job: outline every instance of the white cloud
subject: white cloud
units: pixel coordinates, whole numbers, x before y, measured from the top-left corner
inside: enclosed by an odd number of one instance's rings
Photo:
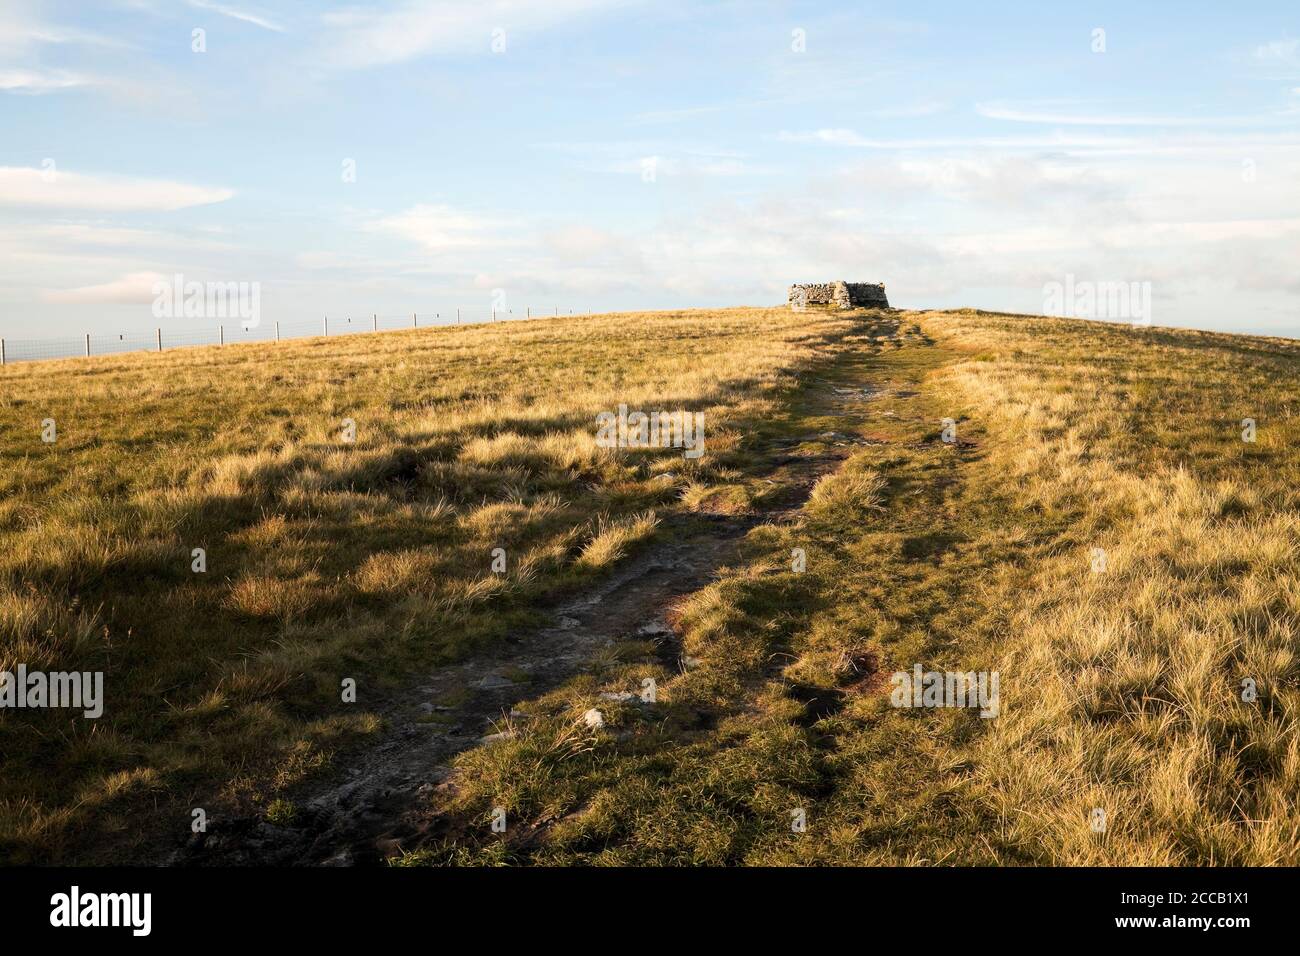
[[[894,168],[906,178],[906,188],[961,202],[995,204],[1005,210],[1051,207],[1059,218],[1062,204],[1098,206],[1124,196],[1123,187],[1089,164],[1015,154],[1011,155],[974,155],[899,159]]]
[[[1238,164],[1207,157],[1173,176],[1166,163],[1137,160],[1100,166],[1051,155],[972,151],[954,156],[876,156],[862,166],[807,183],[801,191],[685,206],[645,228],[599,228],[587,223],[522,222],[509,231],[510,241],[468,248],[415,268],[461,272],[463,280],[563,303],[602,294],[650,306],[668,296],[703,306],[781,300],[783,285],[797,278],[836,276],[887,282],[898,305],[971,304],[1038,312],[1043,281],[1071,272],[1080,277],[1153,281],[1166,322],[1202,323],[1228,307],[1238,281],[1284,302],[1300,288],[1285,252],[1300,238],[1300,196],[1281,202],[1294,165],[1272,169],[1270,180],[1243,181]],[[460,222],[462,215],[441,207],[436,222]]]
[[[321,59],[336,67],[359,68],[402,62],[428,54],[491,52],[492,30],[504,30],[508,50],[512,34],[549,29],[569,21],[628,3],[627,0],[442,0],[408,0],[395,9],[383,11],[353,9],[324,15],[323,19],[330,32],[325,41]]]
[[[641,177],[678,176],[690,175],[728,177],[744,175],[752,170],[739,159],[724,157],[686,156],[678,157],[655,154],[627,160],[618,160],[594,164],[584,163],[583,168],[595,171],[632,175]]]
[[[154,283],[171,281],[165,276],[156,272],[136,272],[106,283],[63,290],[48,290],[41,295],[46,302],[72,304],[143,304],[152,303],[155,297],[153,290]]]
[[[140,229],[107,225],[96,222],[54,222],[30,229],[25,229],[24,233],[30,238],[45,239],[64,246],[77,245],[98,247],[131,248],[146,246],[156,246],[167,243],[176,244],[179,240],[178,236]]]
[[[136,179],[59,171],[48,174],[45,170],[25,167],[0,167],[0,206],[89,209],[106,211],[151,210],[166,211],[221,202],[233,196],[234,190],[158,180]]]
[[[850,129],[844,128],[823,128],[813,131],[796,132],[788,131],[781,131],[778,136],[779,140],[786,142],[820,142],[833,145],[848,146],[870,146],[882,141],[869,139]]]
[[[1165,243],[1215,243],[1248,239],[1279,240],[1300,237],[1300,217],[1267,219],[1237,219],[1206,221],[1166,221],[1138,223],[1107,230],[1104,235],[1105,241],[1117,247],[1146,248]]]
[[[445,205],[422,204],[410,208],[400,213],[374,220],[366,225],[367,231],[388,233],[417,244],[429,253],[444,254],[501,246],[507,242],[506,231],[510,225],[504,221],[486,218],[462,212]]]
[[[605,142],[557,142],[538,144],[543,148],[571,155],[579,168],[587,171],[643,177],[652,172],[651,178],[681,176],[731,177],[767,171],[747,163],[745,154],[706,145],[664,140],[630,140]]]
[[[1255,59],[1266,61],[1287,61],[1294,60],[1300,47],[1300,40],[1288,38],[1258,45],[1254,52]]]

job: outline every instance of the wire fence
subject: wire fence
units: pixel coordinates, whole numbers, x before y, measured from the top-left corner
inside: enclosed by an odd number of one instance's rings
[[[141,351],[158,352],[178,348],[299,339],[320,336],[334,336],[506,321],[574,314],[572,310],[553,309],[539,311],[528,306],[522,314],[509,310],[455,308],[447,311],[398,315],[369,314],[365,315],[323,316],[320,321],[264,322],[246,329],[241,323],[185,331],[157,329],[151,332],[132,332],[113,335],[89,333],[79,336],[31,339],[0,338],[0,366],[18,362],[108,355]]]

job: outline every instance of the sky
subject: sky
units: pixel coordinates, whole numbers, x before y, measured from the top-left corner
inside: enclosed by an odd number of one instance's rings
[[[1300,4],[1288,3],[836,3],[595,0],[393,0],[365,3],[221,0],[0,0],[0,336],[33,337],[211,325],[209,318],[155,317],[158,281],[258,283],[263,321],[469,309],[601,311],[784,303],[789,282],[834,280],[885,282],[892,305],[909,308],[973,307],[1041,314],[1048,284],[1139,283],[1149,289],[1153,324],[1300,336]]]

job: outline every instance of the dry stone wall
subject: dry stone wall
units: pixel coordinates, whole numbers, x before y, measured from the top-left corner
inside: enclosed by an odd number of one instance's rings
[[[838,282],[834,295],[834,303],[841,308],[866,307],[889,307],[884,284],[852,283]]]
[[[858,308],[890,308],[883,284],[838,282],[793,284],[789,287],[788,300],[793,309],[813,305],[828,305],[839,309]]]
[[[789,291],[789,297],[791,304],[814,305],[832,305],[835,294],[837,283],[809,283],[792,285]]]

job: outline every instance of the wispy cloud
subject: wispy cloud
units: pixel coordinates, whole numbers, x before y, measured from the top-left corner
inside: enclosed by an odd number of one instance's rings
[[[137,88],[130,77],[114,79],[110,70],[106,70],[104,60],[124,57],[131,48],[130,42],[95,31],[48,22],[40,17],[33,6],[17,0],[3,0],[0,4],[0,93],[38,95],[78,89],[110,90],[124,94]]]
[[[62,290],[47,290],[42,293],[42,299],[46,302],[72,304],[142,304],[152,302],[154,298],[153,287],[155,283],[168,280],[162,274],[155,272],[138,272],[125,275],[115,280],[105,283]]]
[[[777,137],[778,141],[796,143],[821,143],[833,146],[883,150],[972,149],[1061,149],[1074,148],[1133,147],[1144,141],[1110,136],[1067,135],[1059,133],[1012,137],[980,136],[891,138],[887,137],[869,137],[849,128],[825,128],[809,131],[781,131]]]
[[[266,30],[277,32],[285,32],[285,28],[262,15],[208,0],[187,0],[190,6],[199,9],[209,10],[229,18],[255,25]]]
[[[1081,133],[1054,132],[1021,136],[979,136],[892,138],[870,137],[849,128],[825,128],[811,131],[780,131],[776,138],[781,142],[829,145],[833,147],[888,151],[968,152],[973,151],[1037,152],[1079,157],[1164,156],[1200,154],[1218,154],[1248,156],[1267,151],[1293,150],[1300,146],[1300,132],[1268,132],[1260,130],[1219,134],[1188,132],[1176,135]]]
[[[0,54],[14,54],[44,45],[72,45],[116,47],[125,45],[122,41],[101,33],[54,24],[39,18],[23,5],[6,3],[0,10]]]
[[[652,154],[631,159],[615,160],[603,163],[588,164],[583,167],[593,171],[632,175],[654,179],[661,175],[670,177],[691,175],[721,177],[742,176],[756,171],[739,158],[720,156],[701,156],[695,155],[677,156]]]
[[[234,190],[160,180],[128,178],[22,167],[0,167],[0,206],[82,209],[108,211],[144,210],[165,211],[222,202],[234,196]]]
[[[417,244],[429,253],[444,254],[506,245],[509,226],[505,221],[477,215],[439,204],[420,204],[396,214],[373,220],[364,226],[368,231],[387,233]]]
[[[474,0],[408,0],[394,9],[379,11],[353,9],[324,15],[323,20],[328,29],[321,54],[325,62],[340,68],[360,68],[402,62],[430,54],[491,52],[494,30],[501,30],[508,49],[511,35],[549,29],[574,20],[635,2],[629,0]]]
[[[874,119],[904,119],[924,117],[947,111],[952,105],[945,101],[937,100],[929,100],[892,107],[881,108],[869,111],[867,115]]]
[[[79,87],[101,85],[102,81],[85,74],[61,70],[13,69],[0,69],[0,90],[13,93],[39,94],[48,93]]]
[[[985,118],[1015,122],[1056,125],[1174,127],[1215,127],[1273,125],[1295,121],[1296,109],[1290,109],[1276,113],[1238,116],[1180,116],[1147,114],[1143,115],[1112,113],[1075,113],[1049,107],[989,102],[976,104],[975,111]]]
[[[769,171],[749,163],[746,153],[711,146],[661,139],[643,140],[560,142],[538,144],[543,148],[572,156],[578,168],[591,172],[610,173],[655,179],[659,176],[739,176]]]

